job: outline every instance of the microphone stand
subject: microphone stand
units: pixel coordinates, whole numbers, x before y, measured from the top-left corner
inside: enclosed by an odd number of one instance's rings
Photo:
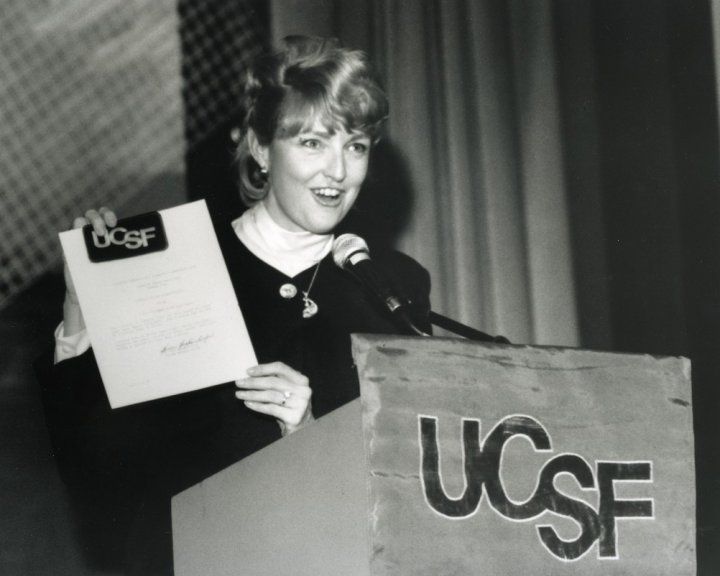
[[[502,336],[493,336],[430,310],[428,317],[428,321],[433,325],[457,335],[473,341],[509,344],[509,340]],[[393,316],[408,330],[410,335],[425,337],[432,337],[432,335],[425,332],[416,325],[403,306],[399,306],[392,310]]]
[[[509,340],[502,336],[493,336],[480,331],[447,317],[430,310],[429,315],[429,320],[431,324],[465,338],[475,341],[510,344]]]

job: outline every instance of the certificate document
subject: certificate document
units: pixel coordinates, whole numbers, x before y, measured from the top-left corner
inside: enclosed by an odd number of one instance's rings
[[[76,229],[60,233],[61,244],[75,285],[88,333],[111,406],[115,408],[212,386],[245,377],[247,368],[258,364],[204,200],[159,211],[168,246],[161,250],[103,262],[91,262],[82,229]],[[122,222],[109,234],[99,240],[134,249],[157,234],[154,228],[133,230],[122,228]]]

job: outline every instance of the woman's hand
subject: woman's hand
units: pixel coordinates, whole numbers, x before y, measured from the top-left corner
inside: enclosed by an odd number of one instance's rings
[[[248,370],[249,377],[236,381],[236,386],[241,389],[236,393],[236,397],[243,401],[247,407],[255,411],[275,417],[280,425],[283,436],[296,431],[313,419],[310,400],[312,392],[307,377],[281,362],[272,363],[259,365]]]
[[[69,336],[75,334],[85,329],[84,321],[80,309],[77,294],[74,285],[67,263],[64,258],[64,276],[66,289],[63,318],[64,324],[64,335]],[[91,224],[98,235],[106,235],[108,227],[114,227],[117,223],[117,218],[114,212],[106,207],[103,207],[97,210],[92,209],[87,211],[84,216],[75,218],[73,224],[73,228],[81,228],[87,224]]]

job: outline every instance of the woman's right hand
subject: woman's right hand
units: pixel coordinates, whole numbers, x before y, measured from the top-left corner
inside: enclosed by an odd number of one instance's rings
[[[64,324],[64,335],[69,336],[75,334],[85,329],[84,321],[80,309],[76,291],[67,263],[64,258],[64,276],[66,289],[63,318]],[[85,215],[75,218],[73,222],[73,228],[81,228],[89,224],[93,226],[95,233],[101,236],[106,234],[109,227],[114,227],[117,223],[117,216],[112,210],[106,207],[102,207],[96,210],[92,209],[88,210]]]

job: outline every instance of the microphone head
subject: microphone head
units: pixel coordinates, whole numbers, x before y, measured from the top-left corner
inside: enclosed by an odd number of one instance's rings
[[[332,250],[333,254],[333,258],[337,266],[344,269],[348,263],[353,264],[360,260],[369,259],[369,250],[366,242],[360,237],[354,234],[347,233],[338,237],[334,240]]]

